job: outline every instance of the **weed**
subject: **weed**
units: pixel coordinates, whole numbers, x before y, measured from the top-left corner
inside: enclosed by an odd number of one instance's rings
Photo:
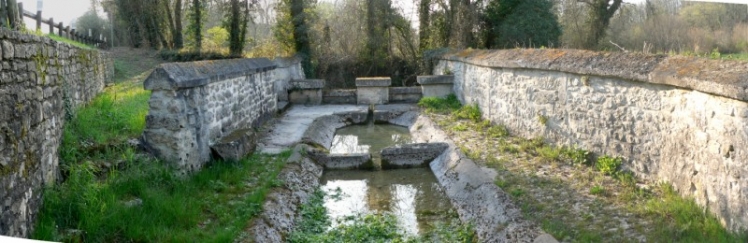
[[[540,146],[535,149],[538,155],[544,159],[550,161],[558,161],[561,157],[561,150],[557,148],[555,148],[551,146],[546,145],[544,146]]]
[[[467,131],[468,129],[468,127],[464,124],[461,123],[456,125],[451,128],[454,131]]]
[[[474,122],[479,122],[481,119],[481,112],[479,108],[476,104],[471,105],[463,106],[453,113],[453,116],[458,119],[466,119],[470,120]]]
[[[538,120],[542,126],[547,126],[548,121],[548,117],[544,115],[538,114],[537,117]]]
[[[615,174],[619,169],[619,168],[622,164],[622,159],[618,157],[615,157],[603,156],[599,158],[598,158],[596,163],[596,167],[598,170],[604,174],[609,175],[615,175]]]
[[[563,157],[567,159],[568,159],[571,164],[576,165],[588,165],[589,163],[590,152],[586,150],[575,147],[571,148],[565,147],[561,149],[562,158]]]
[[[486,132],[487,132],[488,136],[495,138],[501,138],[505,137],[509,135],[509,133],[505,126],[501,125],[496,125],[489,127]]]
[[[604,195],[605,193],[605,188],[599,185],[594,185],[596,186],[591,187],[589,191],[591,195]]]
[[[273,157],[256,155],[236,163],[214,163],[191,177],[181,178],[174,175],[173,170],[162,162],[139,158],[127,162],[126,168],[121,171],[111,171],[105,179],[97,178],[95,165],[91,163],[71,164],[68,180],[57,187],[46,190],[43,204],[33,238],[57,241],[73,241],[64,234],[73,229],[82,231],[86,241],[94,242],[198,241],[221,241],[234,238],[245,226],[249,219],[259,212],[269,188],[277,183],[276,177],[290,153],[285,153],[281,156]],[[124,203],[135,198],[142,200],[141,206],[129,206]]]
[[[426,110],[435,113],[446,114],[458,110],[462,106],[460,102],[454,94],[451,94],[445,98],[429,97],[425,97],[421,99],[418,103],[419,106],[428,109]]]
[[[510,193],[514,198],[519,197],[525,194],[525,192],[521,189],[519,188],[515,188],[510,191]]]

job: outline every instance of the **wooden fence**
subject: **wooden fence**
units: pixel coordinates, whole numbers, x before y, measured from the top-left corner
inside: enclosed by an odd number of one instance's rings
[[[0,0],[0,23],[2,23],[2,27],[14,29],[20,29],[24,24],[23,17],[27,17],[35,20],[36,24],[36,30],[42,30],[42,24],[46,24],[48,26],[49,34],[53,34],[100,48],[109,47],[106,37],[101,36],[93,37],[90,29],[81,31],[75,29],[70,26],[65,26],[63,22],[55,23],[54,18],[44,19],[42,17],[42,12],[38,11],[35,13],[28,11],[24,11],[22,3],[17,3],[17,9],[9,8],[4,0]],[[11,3],[16,1],[7,1]]]

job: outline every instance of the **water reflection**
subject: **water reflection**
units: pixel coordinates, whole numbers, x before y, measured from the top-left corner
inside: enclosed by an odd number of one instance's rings
[[[331,154],[366,153],[378,153],[382,149],[390,146],[411,143],[411,137],[407,128],[393,125],[359,125],[355,126],[350,126],[342,128],[336,131],[330,151]]]
[[[341,197],[327,197],[324,203],[333,222],[333,227],[338,225],[337,219],[342,219],[346,216],[352,216],[370,213],[389,213],[396,216],[399,226],[406,234],[415,235],[430,229],[435,222],[445,222],[453,216],[448,213],[451,208],[451,204],[432,173],[427,167],[410,169],[383,171],[327,171],[322,178],[322,188],[330,195],[335,194],[339,187]]]

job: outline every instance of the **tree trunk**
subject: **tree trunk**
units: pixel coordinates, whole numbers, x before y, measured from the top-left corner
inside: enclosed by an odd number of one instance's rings
[[[195,30],[193,34],[194,34],[195,46],[197,52],[201,52],[202,42],[202,22],[201,24],[202,17],[201,19],[202,11],[202,5],[201,0],[193,0],[193,12],[194,10],[193,23],[195,24],[194,29]]]
[[[291,16],[293,24],[294,47],[296,51],[302,58],[302,65],[307,76],[312,76],[314,73],[311,63],[311,46],[308,32],[308,28],[304,11],[306,7],[304,0],[291,0]]]
[[[592,0],[590,1],[585,1],[590,7],[589,19],[588,24],[590,29],[589,36],[586,40],[584,47],[586,49],[595,49],[600,41],[604,36],[611,19],[622,3],[622,0],[613,0],[611,3],[607,0]]]
[[[420,0],[419,5],[419,48],[421,52],[422,52],[428,48],[428,44],[430,36],[429,35],[429,30],[430,10],[431,0]]]
[[[174,34],[176,31],[176,29],[173,16],[172,15],[170,4],[170,1],[166,0],[163,1],[163,6],[164,10],[166,13],[167,19],[169,26],[170,33],[172,34],[172,39],[171,43],[167,43],[169,49],[173,49],[174,47]]]
[[[240,25],[241,13],[239,4],[239,0],[231,0],[229,26],[229,43],[230,55],[237,56],[241,55],[242,51],[242,45],[240,35],[242,31],[240,29]]]
[[[179,49],[183,48],[184,44],[183,43],[183,36],[182,13],[182,0],[176,0],[174,11],[175,24],[174,31],[172,34],[173,41],[174,47],[175,49]]]

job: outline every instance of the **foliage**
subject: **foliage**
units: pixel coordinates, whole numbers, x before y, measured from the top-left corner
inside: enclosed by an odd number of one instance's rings
[[[445,98],[429,97],[425,97],[418,101],[418,106],[425,108],[430,112],[440,113],[443,114],[452,112],[457,110],[461,108],[462,106],[460,102],[454,94],[451,94]]]
[[[491,48],[536,47],[547,46],[552,47],[559,46],[559,39],[561,35],[561,28],[556,17],[552,11],[553,5],[549,0],[491,0],[486,8],[486,15],[485,19],[487,36],[486,47]]]
[[[175,50],[163,50],[158,53],[160,58],[166,61],[175,62],[187,62],[205,60],[215,60],[235,58],[235,57],[228,54],[225,50],[205,51],[198,52],[193,50],[183,50],[185,49],[179,51]]]
[[[596,164],[596,168],[601,172],[607,175],[615,175],[619,168],[622,164],[622,159],[618,157],[610,157],[606,155],[598,158]]]
[[[206,21],[207,15],[206,7],[207,3],[206,0],[191,0],[191,4],[189,6],[188,11],[186,15],[188,22],[187,27],[185,32],[186,36],[185,43],[187,48],[197,52],[201,52],[203,39],[202,38],[203,33],[203,28]]]
[[[100,17],[95,10],[90,10],[85,12],[82,16],[78,17],[75,23],[76,25],[76,29],[86,35],[88,34],[88,30],[91,30],[92,36],[97,38],[101,35],[108,36],[108,33],[104,30],[108,25],[107,21]]]
[[[33,238],[53,241],[126,242],[168,241],[172,242],[199,241],[203,242],[228,241],[234,239],[245,227],[250,218],[260,212],[262,203],[270,187],[280,185],[275,178],[289,152],[279,157],[254,156],[236,163],[216,163],[187,178],[179,178],[164,162],[147,159],[130,151],[123,154],[125,161],[124,169],[110,171],[104,179],[98,179],[96,166],[89,162],[71,165],[68,180],[57,187],[46,190],[43,204]],[[80,234],[70,234],[71,230],[78,230]]]
[[[678,193],[671,185],[662,183],[656,190],[658,196],[650,198],[646,203],[638,206],[639,210],[657,220],[658,227],[653,228],[657,231],[656,236],[648,240],[655,242],[744,242],[748,241],[748,232],[732,233],[725,229],[716,217],[706,211],[691,198],[683,198]]]
[[[568,159],[571,164],[576,165],[589,165],[591,153],[589,151],[575,147],[565,147],[561,149],[562,158],[563,157],[567,159]]]
[[[213,51],[220,50],[226,47],[227,41],[229,38],[229,32],[225,29],[219,26],[215,26],[207,30],[207,34],[204,39],[203,44],[204,49]]]

